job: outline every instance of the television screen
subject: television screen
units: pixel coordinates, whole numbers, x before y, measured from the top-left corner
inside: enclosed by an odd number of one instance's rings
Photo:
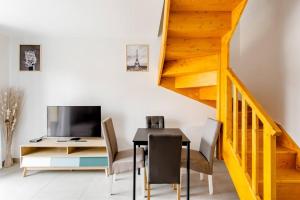
[[[101,106],[47,106],[47,136],[50,137],[101,137]]]

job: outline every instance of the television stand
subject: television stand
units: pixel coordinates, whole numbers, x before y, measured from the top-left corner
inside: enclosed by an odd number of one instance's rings
[[[108,164],[108,155],[104,138],[80,138],[85,142],[73,141],[57,142],[58,138],[44,138],[43,140],[37,143],[30,143],[20,146],[20,167],[23,168],[23,176],[25,177],[28,171],[35,170],[107,170]]]

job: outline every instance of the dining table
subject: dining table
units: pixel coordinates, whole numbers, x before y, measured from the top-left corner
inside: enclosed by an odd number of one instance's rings
[[[166,128],[158,129],[142,128],[138,128],[136,133],[133,139],[133,147],[134,151],[133,160],[133,200],[137,199],[136,198],[136,152],[137,146],[147,146],[148,144],[148,136],[150,133],[153,134],[170,134],[181,135],[182,137],[182,146],[185,146],[187,150],[186,153],[186,163],[187,174],[186,189],[186,199],[189,200],[190,198],[190,141],[186,135],[178,128]]]

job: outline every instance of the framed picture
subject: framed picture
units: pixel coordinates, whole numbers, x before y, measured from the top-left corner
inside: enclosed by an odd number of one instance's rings
[[[40,45],[20,45],[20,71],[40,71]]]
[[[149,63],[149,46],[144,44],[129,44],[131,45],[126,45],[126,65],[127,71],[132,72],[143,72],[148,71]]]

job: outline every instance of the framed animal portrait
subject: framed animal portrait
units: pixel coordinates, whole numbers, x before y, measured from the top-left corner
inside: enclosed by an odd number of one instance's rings
[[[40,45],[20,45],[20,71],[40,71],[40,49]]]

